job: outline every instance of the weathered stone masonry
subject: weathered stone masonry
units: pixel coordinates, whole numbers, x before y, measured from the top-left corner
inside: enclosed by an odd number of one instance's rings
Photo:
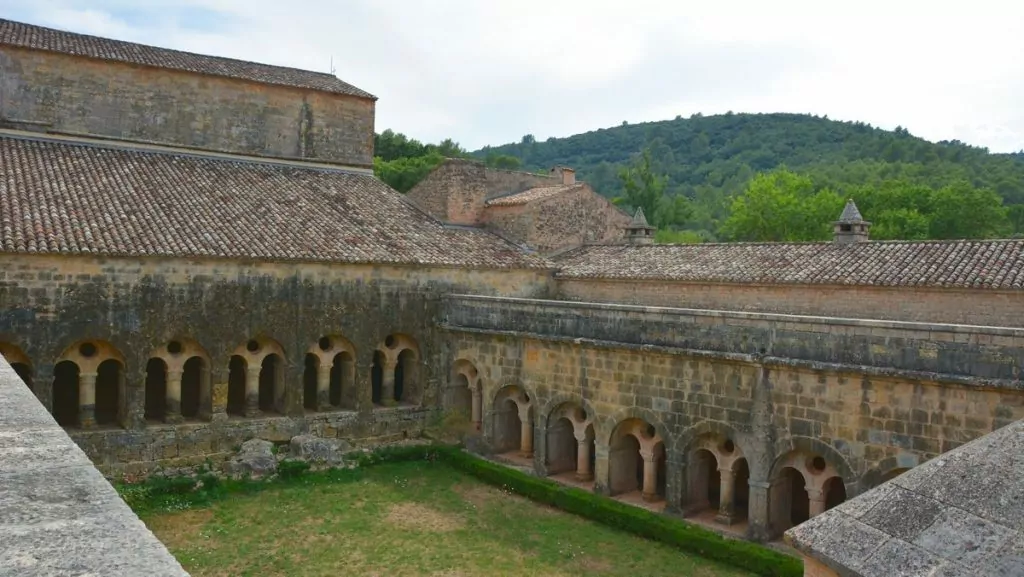
[[[450,362],[472,367],[485,404],[480,411],[483,429],[499,451],[521,448],[506,441],[511,431],[503,404],[509,388],[521,392],[517,406],[520,423],[530,423],[532,452],[536,469],[546,475],[572,445],[559,440],[560,414],[568,406],[578,408],[576,422],[593,424],[595,490],[615,494],[641,488],[646,499],[664,498],[669,509],[689,514],[714,505],[720,508],[719,519],[728,523],[747,517],[751,537],[774,537],[788,527],[917,464],[1024,416],[1024,389],[1019,378],[1024,356],[1024,330],[974,327],[590,304],[469,296],[445,296],[443,327],[452,334]],[[622,464],[621,428],[647,425],[649,432],[636,435],[641,458],[654,472],[623,484],[623,469],[634,470],[636,463]]]
[[[83,413],[69,415],[72,435],[101,468],[110,473],[147,470],[157,463],[167,466],[195,464],[231,452],[236,445],[252,436],[282,441],[304,431],[356,440],[418,434],[427,416],[439,406],[439,389],[448,377],[444,339],[435,322],[442,293],[461,288],[494,294],[517,286],[520,295],[544,295],[548,276],[544,271],[495,271],[347,265],[248,263],[209,260],[100,258],[20,255],[0,258],[0,337],[5,353],[24,361],[27,380],[44,406],[60,414],[60,392],[52,389],[62,360],[73,360],[78,369],[79,395],[71,399]],[[255,374],[243,365],[238,373],[258,390],[263,359],[272,352],[279,355],[273,403],[265,407],[246,390],[247,412],[232,416],[229,404],[232,359],[241,359]],[[180,386],[187,358],[201,358],[198,409],[186,419],[179,404],[187,389]],[[347,402],[332,403],[329,397],[334,357],[344,349],[352,353],[350,375],[338,380]],[[165,377],[157,401],[168,399],[159,415],[146,419],[148,372],[155,358],[161,360],[156,378]],[[403,402],[391,407],[397,365],[408,361]],[[104,359],[116,374],[112,383],[102,383]],[[381,368],[377,392],[373,380],[375,364]],[[181,353],[169,353],[170,343],[180,343]],[[256,340],[260,350],[250,353],[245,347]],[[95,396],[78,403],[89,386]],[[176,383],[177,395],[167,393],[167,383]]]

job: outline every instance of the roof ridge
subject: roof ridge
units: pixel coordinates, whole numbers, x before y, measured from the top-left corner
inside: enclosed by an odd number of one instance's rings
[[[272,70],[316,76],[326,81],[340,84],[345,90],[332,89],[326,86],[316,86],[311,83],[306,83],[300,87],[316,90],[339,93],[377,100],[375,96],[342,80],[332,73],[318,71],[301,68],[196,52],[84,33],[4,18],[0,18],[0,45],[6,45],[96,59],[122,62],[173,70],[246,80],[265,84],[298,86],[298,83],[287,83],[266,78],[257,78],[253,75],[231,74],[225,71],[203,70],[168,64],[161,65],[143,61],[142,57],[134,59],[115,56],[106,56],[90,53],[88,47],[70,47],[63,50],[45,45],[45,38],[36,37],[39,32],[59,36],[61,41],[71,41],[76,40],[97,43],[109,43],[117,48],[139,47],[160,52]],[[26,41],[20,41],[16,33],[19,27],[33,35]],[[4,33],[5,29],[13,34],[13,39]]]

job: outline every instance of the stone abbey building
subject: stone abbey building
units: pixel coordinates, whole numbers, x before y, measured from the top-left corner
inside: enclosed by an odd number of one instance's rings
[[[446,413],[461,413],[479,429],[483,448],[536,471],[676,514],[712,520],[757,539],[773,539],[789,528],[928,460],[1024,417],[1024,240],[878,242],[852,202],[838,218],[833,242],[657,245],[642,214],[625,215],[562,166],[546,176],[492,170],[462,159],[446,162],[405,197],[372,176],[375,97],[330,75],[173,51],[0,20],[0,352],[35,395],[101,470],[112,476],[223,459],[249,437],[283,442],[300,433],[340,438],[362,445],[415,435]]]

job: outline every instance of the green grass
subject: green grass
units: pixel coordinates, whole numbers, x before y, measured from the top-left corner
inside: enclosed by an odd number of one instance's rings
[[[139,507],[140,516],[194,577],[303,575],[418,576],[619,576],[641,577],[680,576],[715,577],[750,575],[666,545],[647,540],[531,501],[486,484],[441,462],[414,461],[382,464],[333,474],[328,481],[316,474],[254,492],[238,491],[185,510],[168,512],[169,500],[159,507]]]

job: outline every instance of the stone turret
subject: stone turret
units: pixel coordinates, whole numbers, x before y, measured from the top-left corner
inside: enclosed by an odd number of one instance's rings
[[[850,243],[867,242],[869,239],[869,232],[871,224],[863,218],[859,210],[853,200],[849,198],[838,221],[834,221],[834,242],[841,243]]]
[[[631,222],[626,228],[626,242],[630,244],[652,244],[654,240],[655,227],[649,225],[642,208],[638,207]]]

